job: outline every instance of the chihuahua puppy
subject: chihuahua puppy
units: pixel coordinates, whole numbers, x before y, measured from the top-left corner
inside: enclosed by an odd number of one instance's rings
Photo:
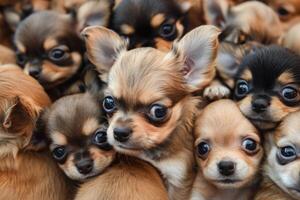
[[[69,93],[68,90],[80,77],[80,75],[83,70],[82,60],[84,49],[83,43],[76,33],[74,23],[72,17],[69,15],[59,14],[52,11],[45,11],[33,14],[22,22],[18,28],[15,35],[15,44],[17,48],[17,63],[23,68],[25,73],[30,75],[39,81],[40,83],[46,90],[52,99],[55,99]]]
[[[73,180],[82,181],[99,174],[107,167],[109,166],[114,158],[115,154],[111,147],[107,142],[107,138],[106,134],[107,124],[103,112],[99,108],[97,98],[88,93],[71,95],[61,98],[54,103],[44,115],[48,138],[50,138],[50,149],[54,158],[57,162],[59,166],[69,178]]]
[[[106,169],[104,173],[96,177],[91,179],[80,186],[76,195],[75,200],[93,200],[106,199],[117,200],[121,199],[140,200],[168,200],[168,195],[165,187],[161,178],[155,168],[149,164],[143,161],[136,158],[123,156],[119,155],[112,165]]]
[[[264,180],[261,185],[261,187],[254,200],[264,200],[268,199],[279,200],[283,200],[300,199],[300,182],[299,178],[300,168],[300,159],[299,155],[300,149],[299,128],[300,128],[299,124],[300,112],[296,112],[288,115],[282,122],[278,128],[274,131],[270,132],[266,134],[265,145],[266,157],[263,169],[264,173]]]
[[[129,39],[129,47],[130,49],[138,47],[154,47],[163,50],[169,50],[173,40],[180,38],[184,34],[186,29],[185,14],[190,9],[190,3],[187,2],[179,3],[174,0],[120,0],[115,2],[115,5],[113,9],[113,13],[110,27],[119,34]]]
[[[191,199],[196,200],[220,200],[224,199],[229,200],[251,200],[255,190],[255,186],[258,182],[258,174],[259,168],[263,155],[263,150],[259,134],[255,127],[243,116],[238,107],[232,100],[221,100],[209,104],[197,117],[194,130],[195,134],[195,154],[199,168],[197,176],[194,183]]]
[[[245,43],[249,41],[255,41],[264,44],[271,44],[276,43],[277,45],[282,34],[282,29],[280,21],[277,15],[271,8],[266,5],[262,3],[257,1],[253,1],[245,2],[235,6],[230,6],[227,0],[206,0],[205,3],[208,19],[208,23],[216,25],[223,29],[222,37],[224,41],[232,42],[236,44],[241,44]],[[271,29],[268,27],[272,27]]]
[[[200,97],[193,97],[192,94],[202,91],[211,81],[215,74],[215,62],[218,46],[218,40],[219,30],[213,26],[202,26],[190,32],[178,42],[174,43],[172,51],[165,52],[152,48],[142,48],[126,51],[126,42],[116,33],[102,27],[94,27],[86,28],[82,33],[85,40],[89,59],[95,64],[103,79],[107,84],[103,106],[109,117],[109,126],[107,132],[108,141],[118,152],[138,157],[149,162],[159,170],[165,179],[170,199],[186,199],[189,195],[194,175],[193,167],[194,163],[192,146],[193,142],[192,129],[194,114]]]
[[[297,23],[299,23],[300,21],[300,2],[297,0],[262,0],[266,3],[276,12],[280,19],[282,23],[283,28],[286,32],[288,30]]]
[[[72,198],[71,184],[67,183],[65,177],[60,171],[49,155],[48,151],[44,150],[36,151],[32,142],[35,125],[41,110],[50,105],[50,100],[43,89],[36,80],[25,74],[16,66],[7,65],[0,67],[0,122],[0,156],[1,160],[0,167],[0,189],[1,187],[0,199],[6,199],[10,200],[17,199],[31,200],[33,199],[54,200],[64,200]]]
[[[299,109],[300,103],[299,85],[300,83],[300,72],[299,68],[300,64],[300,56],[299,56],[288,50],[277,46],[271,46],[269,47],[262,48],[248,55],[243,59],[235,79],[235,87],[233,97],[237,102],[243,114],[255,124],[261,130],[271,129],[275,128],[286,115]]]

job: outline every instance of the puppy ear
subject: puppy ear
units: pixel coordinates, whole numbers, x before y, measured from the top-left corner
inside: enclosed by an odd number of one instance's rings
[[[228,1],[226,0],[204,0],[204,6],[206,13],[205,13],[208,24],[211,24],[216,26],[221,27],[224,25],[227,13],[229,9],[230,5]]]
[[[97,69],[100,74],[101,79],[105,82],[107,82],[107,75],[114,63],[117,58],[121,53],[121,52],[126,51],[127,47],[127,42],[121,38],[118,34],[113,31],[103,27],[99,26],[92,26],[84,29],[81,34],[86,43],[87,55],[90,61],[95,65]]]
[[[39,107],[34,106],[32,100],[20,97],[15,97],[8,102],[8,107],[5,112],[4,119],[2,123],[3,128],[7,130],[11,133],[20,133],[23,129],[29,125],[35,126],[34,125],[34,124],[37,119],[40,109]]]
[[[180,60],[184,62],[184,64],[181,69],[191,92],[195,92],[201,90],[211,82],[215,75],[216,69],[216,58],[219,44],[218,39],[218,35],[220,34],[220,30],[214,26],[210,25],[207,25],[196,28],[187,34],[178,42],[174,44],[172,52],[175,56],[179,57]]]

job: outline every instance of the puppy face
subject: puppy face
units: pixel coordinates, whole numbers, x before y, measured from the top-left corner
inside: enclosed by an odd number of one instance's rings
[[[285,30],[286,30],[293,25],[299,22],[300,22],[300,16],[299,18],[300,10],[300,2],[297,0],[265,0],[265,1],[269,6],[273,8],[273,9],[278,15],[280,19],[283,23]]]
[[[20,150],[25,149],[30,142],[35,125],[37,119],[41,110],[50,104],[49,98],[41,86],[32,78],[24,74],[18,67],[9,65],[6,66],[2,65],[0,69],[0,80],[1,84],[0,89],[0,150],[0,157],[15,154]]]
[[[144,47],[148,46],[166,50],[169,50],[171,46],[171,42],[182,35],[185,29],[184,20],[184,10],[188,10],[188,7],[182,8],[173,0],[122,0],[117,2],[114,8],[114,13],[112,17],[112,28],[119,34],[128,38],[129,40],[129,48]]]
[[[241,68],[237,75],[235,86],[234,97],[243,113],[249,119],[260,129],[272,129],[289,113],[298,110],[300,105],[299,87],[300,81],[300,70],[299,72],[300,58],[298,55],[292,53],[285,49],[274,46],[263,48],[245,57],[240,67]]]
[[[106,91],[106,96],[103,102],[103,107],[110,117],[110,125],[108,129],[108,140],[117,150],[131,154],[136,154],[144,150],[157,147],[166,143],[171,134],[180,124],[180,119],[188,105],[192,106],[193,102],[190,93],[200,90],[212,81],[215,71],[215,61],[218,44],[217,37],[219,33],[218,29],[212,26],[204,26],[189,33],[178,43],[174,44],[174,49],[167,53],[151,48],[143,48],[126,51],[124,42],[116,33],[100,27],[94,27],[84,30],[83,35],[86,41],[89,59],[96,65],[98,70],[102,75],[102,80],[106,80],[108,87]]]
[[[107,129],[107,125],[103,117],[96,100],[88,94],[79,94],[77,95],[67,96],[57,101],[45,115],[45,119],[47,128],[47,132],[51,142],[50,147],[53,157],[57,162],[60,167],[65,173],[69,177],[74,180],[83,181],[88,178],[100,174],[109,165],[110,165],[114,157],[114,151],[112,151],[112,147],[108,145],[106,133]]]
[[[299,133],[298,131],[300,127],[299,122],[300,113],[296,112],[291,114],[286,117],[278,129],[274,133],[270,134],[267,140],[267,154],[268,156],[264,168],[266,175],[270,177],[278,186],[290,195],[296,199],[300,199],[300,182],[299,178],[300,168],[300,144]]]
[[[72,19],[67,15],[63,15],[49,11],[42,12],[39,12],[32,15],[22,22],[18,28],[15,35],[15,44],[17,48],[17,60],[19,65],[23,68],[25,73],[30,75],[37,79],[46,89],[50,89],[68,80],[75,75],[80,68],[82,59],[81,55],[83,51],[82,41],[80,39],[77,35],[72,24]]]
[[[259,136],[255,128],[242,114],[234,103],[228,100],[221,100],[208,105],[196,120],[195,127],[195,149],[197,160],[204,178],[217,187],[224,189],[240,188],[252,182],[255,178],[258,171],[260,162],[263,156],[263,152]]]

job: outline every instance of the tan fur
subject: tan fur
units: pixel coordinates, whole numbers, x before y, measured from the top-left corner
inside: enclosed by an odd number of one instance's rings
[[[290,49],[298,54],[300,54],[300,23],[295,24],[297,25],[291,27],[283,37],[282,41],[282,45],[285,47]]]
[[[165,18],[164,14],[160,13],[158,14],[157,14],[154,16],[152,18],[150,22],[152,27],[156,28],[160,26],[165,20]]]
[[[156,170],[150,165],[144,162],[137,159],[131,158],[121,158],[101,175],[97,177],[92,179],[80,186],[77,194],[75,200],[83,200],[87,199],[91,200],[106,199],[117,200],[121,199],[140,200],[167,200],[168,198],[166,190],[160,177]]]
[[[0,45],[0,53],[1,51],[0,58],[0,63],[1,65],[6,64],[15,64],[16,62],[15,56],[15,52],[11,49],[7,47]]]
[[[42,152],[36,152],[28,149],[35,124],[41,110],[50,104],[50,100],[41,86],[34,79],[24,74],[17,66],[0,66],[0,111],[1,109],[0,118],[0,156],[1,160],[0,167],[0,186],[1,188],[0,199],[6,199],[10,200],[19,199],[30,200],[35,199],[54,200],[52,199],[64,200],[72,198],[71,184],[67,185],[66,179],[56,166],[46,151]]]
[[[54,38],[49,38],[45,40],[44,43],[43,47],[45,51],[49,51],[53,48],[59,45],[58,41]],[[25,52],[24,49],[23,52]],[[19,46],[18,48],[20,48]]]
[[[199,171],[195,180],[191,197],[194,200],[199,199],[208,200],[212,199],[217,200],[225,199],[244,200],[250,200],[257,182],[258,171],[263,155],[263,151],[258,133],[254,126],[245,118],[239,110],[236,104],[230,100],[220,100],[210,104],[202,111],[200,111],[195,123],[195,146],[196,146],[203,141],[207,141],[211,145],[210,150],[205,158],[201,157],[196,153],[195,154],[199,167]],[[241,180],[239,182],[231,184],[227,184],[216,181],[217,180],[222,179],[222,175],[218,172],[218,163],[224,160],[234,161],[236,165],[236,170],[232,178]],[[247,154],[242,147],[242,143],[245,138],[250,138],[257,142],[257,151],[253,154]]]
[[[120,30],[121,28],[122,33],[128,35],[133,34],[135,31],[134,27],[131,26],[126,24],[122,24],[124,25],[121,25]]]

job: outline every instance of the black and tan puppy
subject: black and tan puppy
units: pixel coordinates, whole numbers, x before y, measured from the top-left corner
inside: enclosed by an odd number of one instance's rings
[[[236,77],[234,93],[234,97],[243,113],[248,118],[260,129],[273,129],[288,113],[293,112],[299,109],[300,103],[299,84],[300,86],[300,57],[286,49],[275,46],[269,46],[253,52],[243,59]]]
[[[111,28],[121,35],[129,39],[129,48],[144,47],[148,46],[166,50],[170,49],[172,41],[182,36],[186,29],[185,14],[191,5],[185,2],[181,4],[173,0],[120,0],[115,2],[111,23]]]
[[[53,99],[62,96],[67,93],[69,88],[78,80],[83,68],[82,62],[83,58],[84,47],[83,43],[76,33],[74,21],[70,15],[61,14],[51,11],[42,11],[34,14],[24,20],[17,29],[14,40],[17,50],[17,63],[23,68],[25,73],[30,75],[39,81]]]
[[[126,42],[116,33],[102,27],[91,27],[84,30],[82,34],[86,41],[88,56],[95,65],[108,85],[103,103],[103,107],[108,114],[110,124],[107,132],[108,140],[118,152],[138,157],[149,162],[159,170],[165,179],[170,199],[188,199],[194,176],[193,137],[191,132],[196,108],[199,102],[199,98],[191,95],[200,91],[211,82],[215,74],[215,62],[218,46],[218,40],[219,30],[213,26],[202,26],[185,35],[180,41],[175,43],[173,49],[168,52],[164,52],[153,48],[139,48],[127,51]]]
[[[299,136],[300,120],[300,111],[292,113],[287,116],[276,130],[268,133],[265,142],[266,159],[263,167],[264,177],[263,181],[259,190],[254,200],[295,200],[300,199],[300,176],[299,178],[300,170],[300,140]]]
[[[45,114],[44,118],[45,118],[47,133],[50,140],[50,147],[53,156],[62,170],[64,171],[67,176],[73,180],[83,181],[88,178],[95,176],[101,173],[107,166],[111,164],[115,154],[111,147],[107,142],[106,129],[107,131],[107,123],[103,113],[99,107],[97,99],[88,93],[83,94],[77,94],[64,97],[56,101]]]

